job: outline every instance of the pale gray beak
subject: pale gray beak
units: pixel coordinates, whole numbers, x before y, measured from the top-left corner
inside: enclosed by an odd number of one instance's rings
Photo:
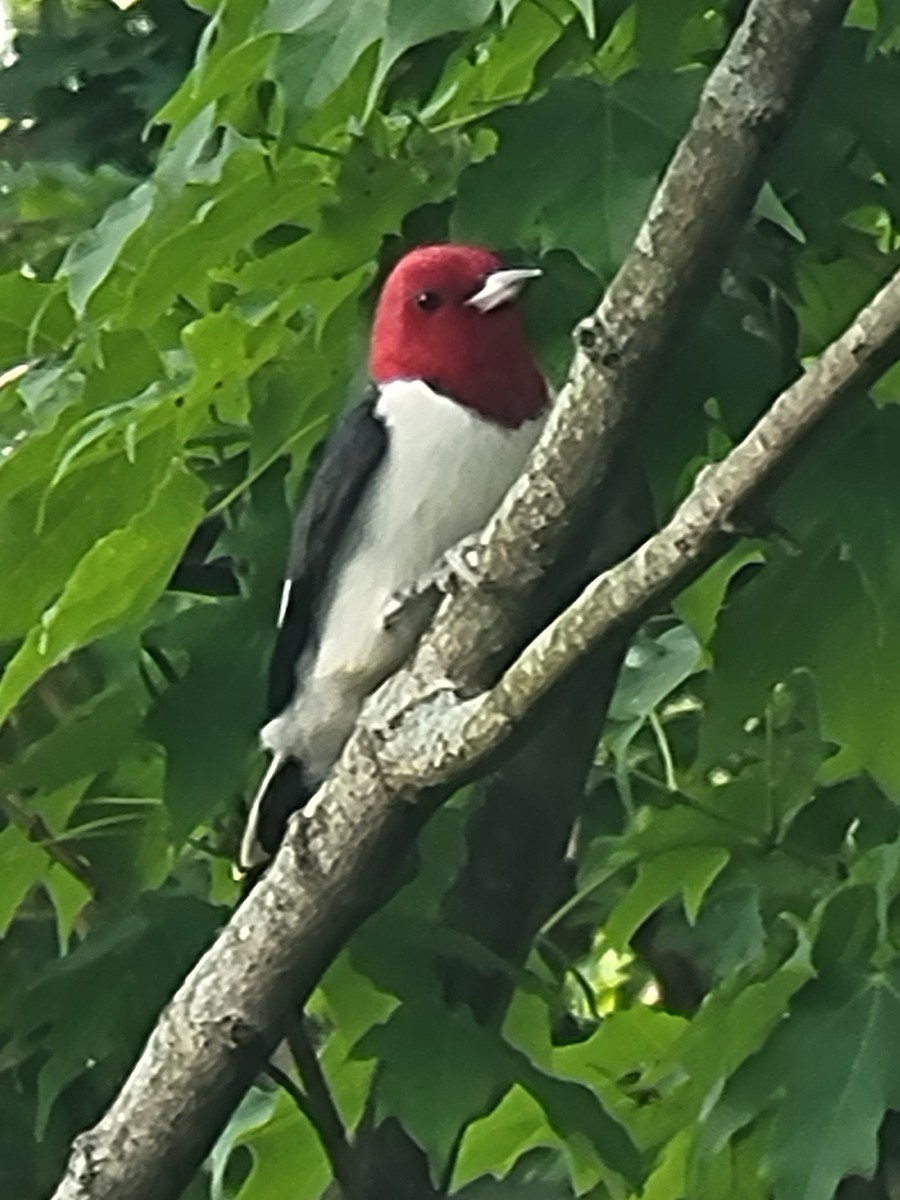
[[[482,313],[486,313],[517,298],[526,282],[541,275],[542,271],[537,268],[524,268],[520,269],[503,269],[492,272],[487,276],[481,289],[474,295],[468,299],[465,303],[474,307]]]

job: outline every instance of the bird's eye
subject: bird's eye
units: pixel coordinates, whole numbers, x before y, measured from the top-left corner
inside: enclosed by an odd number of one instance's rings
[[[420,309],[427,311],[433,311],[441,306],[442,300],[441,296],[437,292],[430,290],[426,290],[419,293],[415,298],[415,302]]]

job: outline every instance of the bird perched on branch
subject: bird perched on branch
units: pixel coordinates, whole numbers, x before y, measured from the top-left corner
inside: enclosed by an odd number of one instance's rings
[[[295,523],[278,621],[278,634],[270,669],[270,718],[260,737],[272,759],[253,801],[240,852],[240,867],[257,868],[276,852],[290,814],[308,801],[336,761],[365,700],[408,657],[432,609],[416,602],[417,589],[458,542],[482,528],[520,471],[539,432],[549,401],[547,386],[526,341],[516,301],[525,282],[541,272],[535,269],[506,269],[492,252],[467,245],[445,244],[416,248],[400,259],[383,286],[376,311],[369,356],[370,385],[361,402],[343,417],[327,444]]]

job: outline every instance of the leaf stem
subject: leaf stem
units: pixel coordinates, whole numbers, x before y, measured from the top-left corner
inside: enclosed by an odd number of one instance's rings
[[[678,786],[673,758],[667,736],[656,709],[650,711],[648,719],[657,743],[664,769],[666,787],[668,791],[674,793],[678,791]]]

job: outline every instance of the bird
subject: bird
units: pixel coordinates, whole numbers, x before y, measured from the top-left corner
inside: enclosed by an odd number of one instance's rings
[[[369,347],[369,384],[360,401],[347,411],[327,441],[295,521],[269,673],[268,718],[259,736],[270,761],[252,801],[238,857],[240,871],[260,871],[276,852],[291,814],[309,802],[338,758],[365,701],[410,655],[433,610],[415,602],[416,587],[460,542],[481,530],[519,474],[546,418],[552,395],[527,340],[517,300],[525,284],[542,273],[535,267],[508,268],[493,251],[474,245],[443,243],[415,247],[400,258],[384,282],[376,308]]]

